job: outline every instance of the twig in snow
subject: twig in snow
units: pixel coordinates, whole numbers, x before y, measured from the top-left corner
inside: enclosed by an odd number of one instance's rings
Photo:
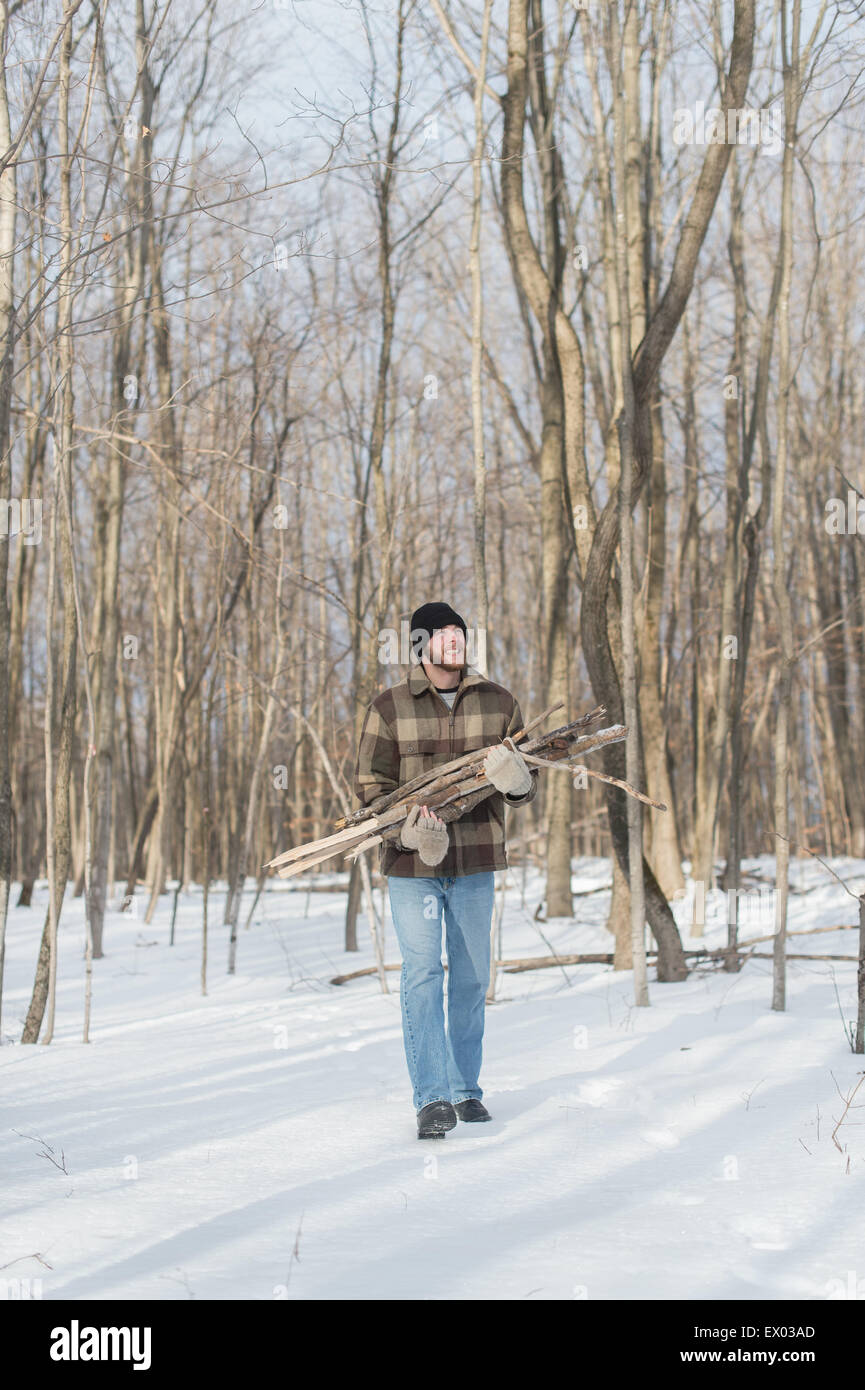
[[[65,1153],[61,1148],[61,1159],[59,1163],[53,1156],[56,1151],[39,1136],[24,1135],[21,1131],[14,1130],[14,1132],[35,1142],[43,1144],[45,1150],[39,1155],[48,1159],[60,1170],[68,1175],[68,1171],[65,1165]]]
[[[860,1079],[856,1084],[849,1096],[845,1100],[845,1107],[841,1117],[835,1127],[832,1133],[832,1139],[839,1151],[843,1153],[843,1150],[836,1137],[837,1132],[846,1117],[854,1097],[859,1088],[865,1079],[865,1071],[860,1075]],[[833,1076],[833,1080],[835,1080],[834,1074],[830,1072]],[[835,1083],[837,1089],[837,1080]]]
[[[286,1284],[286,1290],[290,1283],[291,1275],[294,1261],[299,1263],[299,1243],[302,1226],[302,1221],[305,1209],[302,1211],[296,1234],[293,1250],[290,1259]]]
[[[31,1259],[35,1259],[46,1268],[51,1269],[53,1268],[37,1251],[30,1255],[18,1257],[4,1265],[0,1265],[0,1269],[5,1269],[22,1260]]]
[[[746,1110],[748,1110],[750,1105],[750,1100],[753,1095],[760,1085],[766,1078],[762,1078],[752,1089],[750,1092],[742,1092],[743,1097],[746,1101]]]

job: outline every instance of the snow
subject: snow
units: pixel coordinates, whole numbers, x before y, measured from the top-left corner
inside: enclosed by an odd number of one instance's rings
[[[51,1046],[20,1046],[48,890],[38,883],[32,908],[10,910],[3,1019],[0,1232],[0,1296],[52,1299],[666,1299],[825,1299],[865,1296],[863,1086],[833,1141],[832,1132],[864,1067],[845,1036],[856,1015],[856,962],[790,961],[786,1013],[771,1011],[771,960],[751,959],[736,976],[702,967],[681,984],[658,984],[649,965],[650,1008],[635,1008],[631,973],[591,964],[498,976],[496,1002],[487,1007],[482,1089],[494,1123],[459,1126],[442,1141],[418,1142],[402,1042],[397,971],[385,996],[375,975],[333,987],[329,979],[373,962],[366,917],[358,918],[359,952],[342,951],[344,896],[276,879],[260,899],[250,929],[239,931],[237,974],[228,977],[223,884],[210,895],[208,995],[199,993],[201,889],[180,896],[174,947],[167,945],[173,890],[163,897],[151,924],[113,910],[106,917],[105,957],[93,963],[91,1042],[82,1044],[84,901],[67,898],[61,923],[55,1036]],[[613,950],[604,923],[609,901],[607,860],[574,860],[575,918],[534,922],[544,880],[536,873],[508,870],[502,935],[505,957]],[[857,922],[857,905],[817,862],[792,862],[789,928]],[[764,886],[739,934],[770,933],[773,862],[765,858],[744,865]],[[687,948],[724,943],[723,894],[707,898],[705,936],[694,942],[684,935],[685,903],[674,905]],[[856,956],[856,931],[795,938],[789,950]],[[854,894],[865,892],[865,862],[838,858],[829,862]],[[400,961],[389,918],[385,959]]]

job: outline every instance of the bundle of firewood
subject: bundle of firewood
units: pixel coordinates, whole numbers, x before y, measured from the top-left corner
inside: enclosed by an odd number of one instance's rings
[[[293,848],[271,860],[264,867],[279,867],[279,877],[289,877],[305,871],[336,855],[345,854],[352,859],[383,841],[396,839],[407,815],[415,804],[427,805],[446,823],[457,819],[496,790],[483,773],[483,761],[497,744],[493,743],[435,767],[335,823],[337,834]],[[527,736],[561,706],[561,701],[538,716],[515,735],[502,741],[508,746],[517,747],[528,764],[544,769],[579,773],[620,786],[626,792],[659,809],[667,809],[619,779],[583,767],[583,755],[602,747],[625,740],[628,728],[618,724],[591,732],[607,715],[602,705],[572,722],[532,740]]]

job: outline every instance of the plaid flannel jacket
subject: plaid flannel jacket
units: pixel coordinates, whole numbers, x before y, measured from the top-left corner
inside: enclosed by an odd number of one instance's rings
[[[367,708],[361,733],[354,775],[354,791],[363,806],[438,765],[494,743],[522,729],[523,721],[518,701],[507,689],[485,678],[473,668],[465,664],[452,710],[436,691],[422,665],[417,664],[404,680],[377,695]],[[417,851],[403,850],[396,841],[384,842],[378,847],[381,874],[412,877],[450,877],[507,868],[504,823],[504,805],[526,805],[536,797],[538,772],[532,768],[532,788],[519,799],[496,791],[448,826],[449,844],[446,856],[435,867],[424,864]]]

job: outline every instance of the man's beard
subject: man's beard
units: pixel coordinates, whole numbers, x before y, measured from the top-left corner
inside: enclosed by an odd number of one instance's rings
[[[461,669],[465,664],[465,653],[461,656],[446,652],[442,656],[438,661],[434,661],[428,652],[424,659],[430,664],[442,669],[451,671]]]

